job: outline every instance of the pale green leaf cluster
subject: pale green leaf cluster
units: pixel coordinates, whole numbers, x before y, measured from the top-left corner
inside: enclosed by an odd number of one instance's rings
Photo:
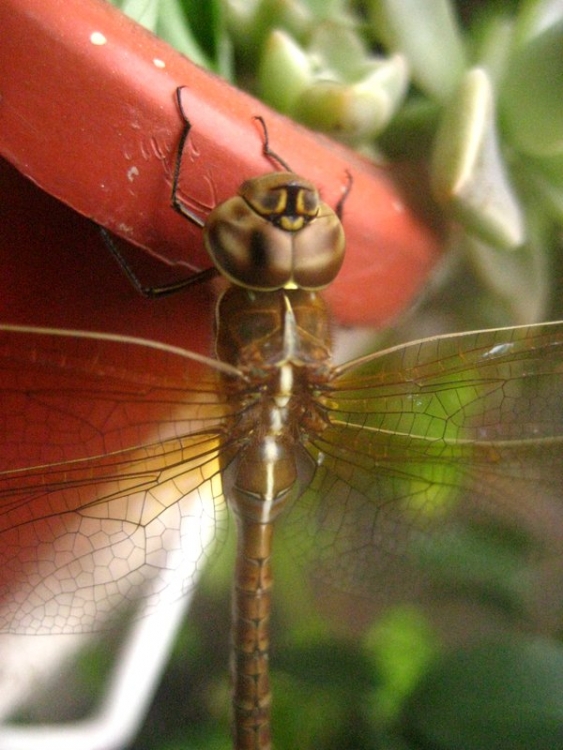
[[[212,69],[255,94],[277,110],[376,159],[417,161],[428,166],[434,211],[449,219],[451,243],[469,260],[500,311],[493,323],[529,322],[546,316],[550,303],[552,268],[559,227],[563,222],[563,3],[559,0],[515,0],[468,3],[447,0],[227,0],[114,0],[120,7],[199,64]]]

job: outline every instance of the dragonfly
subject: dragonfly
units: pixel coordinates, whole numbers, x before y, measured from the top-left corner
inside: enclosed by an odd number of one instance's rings
[[[272,746],[269,664],[273,535],[279,530],[320,581],[369,598],[379,596],[401,566],[416,580],[423,579],[427,549],[464,522],[529,530],[543,555],[561,555],[563,488],[563,322],[436,336],[333,364],[331,320],[321,293],[337,276],[346,250],[342,218],[346,192],[335,210],[322,201],[316,186],[293,172],[270,148],[264,127],[263,153],[281,168],[244,182],[237,195],[214,208],[204,226],[205,244],[215,267],[229,284],[216,303],[215,357],[153,341],[105,333],[0,325],[0,630],[25,633],[90,632],[122,601],[141,598],[160,569],[182,571],[186,557],[200,565],[217,551],[187,532],[210,522],[220,535],[230,515],[238,531],[232,609],[232,718],[234,750],[269,750]],[[151,590],[146,610],[159,605],[164,592]],[[191,573],[181,585],[185,591],[195,584]]]

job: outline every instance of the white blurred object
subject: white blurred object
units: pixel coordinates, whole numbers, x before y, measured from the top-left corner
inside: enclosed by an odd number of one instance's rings
[[[0,713],[3,722],[0,726],[0,750],[117,750],[128,745],[136,734],[145,716],[168,658],[176,634],[192,597],[185,596],[164,606],[149,616],[139,618],[132,623],[109,679],[101,705],[90,717],[76,722],[30,725],[10,724],[7,717],[31,695],[39,680],[43,680],[87,643],[90,636],[20,636],[4,635],[0,641],[0,661],[2,668],[0,675]],[[165,583],[175,584],[163,580],[164,576],[179,575],[175,572],[166,571],[153,583],[160,587]]]

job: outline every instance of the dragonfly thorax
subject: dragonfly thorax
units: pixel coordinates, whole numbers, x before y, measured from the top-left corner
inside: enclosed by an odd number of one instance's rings
[[[315,395],[319,385],[328,379],[330,372],[330,334],[327,311],[321,298],[316,294],[300,290],[257,293],[238,287],[230,287],[218,304],[216,350],[220,359],[238,368],[245,377],[240,379],[226,376],[226,385],[238,407],[229,429],[230,438],[242,448],[227,473],[226,495],[236,513],[251,517],[254,522],[263,522],[278,515],[292,495],[298,474],[296,459],[303,429],[323,430],[324,426]],[[248,397],[248,380],[254,384],[252,399]],[[317,414],[317,420],[303,419],[304,415]]]
[[[274,292],[255,292],[232,285],[224,293],[217,305],[216,324],[216,351],[219,359],[241,369],[248,377],[259,377],[289,362],[296,366],[307,370],[307,378],[313,383],[325,381],[329,374],[331,362],[331,334],[328,311],[323,299],[317,293],[300,290],[278,290]]]

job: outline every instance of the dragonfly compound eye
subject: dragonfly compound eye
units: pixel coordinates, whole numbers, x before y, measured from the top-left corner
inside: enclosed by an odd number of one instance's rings
[[[313,184],[291,172],[280,172],[269,174],[244,182],[239,189],[239,193],[254,211],[274,224],[288,231],[297,231],[314,219],[318,214],[321,201],[317,190]]]
[[[244,182],[239,191],[239,195],[217,206],[210,215],[205,226],[205,241],[208,252],[220,272],[235,284],[257,290],[292,289],[300,288],[308,290],[320,289],[331,283],[339,271],[343,260],[345,244],[343,228],[337,214],[322,200],[313,184],[291,172],[277,172]]]

